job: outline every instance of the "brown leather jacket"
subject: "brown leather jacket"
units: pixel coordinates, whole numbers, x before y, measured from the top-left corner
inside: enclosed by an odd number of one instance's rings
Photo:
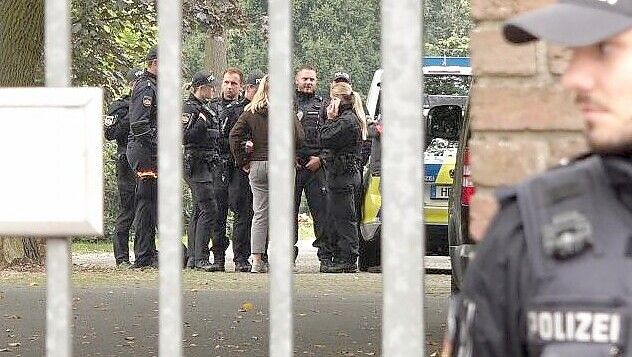
[[[242,167],[252,161],[268,161],[268,113],[266,109],[253,113],[249,111],[244,111],[230,132],[229,137],[229,141],[230,147],[238,167]],[[305,137],[304,131],[297,117],[293,114],[294,123],[295,150],[301,147]],[[254,144],[254,151],[248,155],[245,149],[245,144],[247,140],[251,140]]]

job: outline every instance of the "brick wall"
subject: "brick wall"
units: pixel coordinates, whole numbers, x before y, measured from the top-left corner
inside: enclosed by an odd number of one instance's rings
[[[471,142],[472,170],[477,189],[477,193],[472,203],[470,229],[473,236],[480,239],[497,208],[493,194],[495,188],[505,185],[512,185],[557,163],[563,158],[576,155],[587,150],[581,131],[582,124],[572,104],[572,98],[560,88],[559,79],[564,70],[568,55],[564,49],[539,42],[516,46],[506,43],[502,37],[501,28],[503,20],[511,16],[552,2],[548,0],[525,1],[521,0],[471,0],[473,18],[475,22],[475,28],[471,34],[471,50],[475,79],[472,95],[471,113],[473,133]]]

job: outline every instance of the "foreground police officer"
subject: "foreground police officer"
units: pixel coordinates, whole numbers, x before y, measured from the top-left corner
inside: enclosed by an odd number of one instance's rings
[[[585,135],[592,154],[502,192],[499,196],[501,207],[468,272],[451,330],[455,336],[452,354],[458,356],[632,356],[632,329],[630,323],[632,310],[632,110],[632,0],[607,1],[565,0],[510,20],[504,27],[504,35],[510,42],[521,43],[541,38],[570,47],[571,60],[562,78],[562,85],[574,95],[585,124]]]
[[[147,67],[138,80],[132,91],[129,113],[130,130],[127,151],[127,157],[130,165],[136,176],[136,188],[135,192],[136,204],[135,238],[134,243],[135,260],[134,267],[140,268],[147,267],[157,267],[158,259],[155,244],[155,237],[157,221],[157,100],[157,77],[158,69],[157,48],[153,47],[148,53],[146,59]]]
[[[220,160],[215,170],[214,193],[218,208],[217,219],[212,250],[214,256],[213,267],[214,271],[225,271],[225,253],[229,243],[226,232],[228,211],[230,207],[229,187],[235,171],[235,165],[228,143],[228,134],[238,117],[243,111],[243,106],[240,110],[239,96],[241,92],[243,77],[242,71],[237,68],[232,67],[226,69],[223,74],[221,84],[221,93],[219,98],[215,98],[210,104],[212,108],[218,115],[222,133],[219,149]],[[252,209],[248,210],[247,206],[241,205],[239,210],[234,211],[235,215],[233,225],[233,243],[236,241],[235,262],[238,271],[250,271],[250,266],[247,261],[249,254],[249,238],[250,227],[252,219]]]
[[[366,136],[366,130],[365,115],[362,108],[362,101],[358,93],[354,92],[348,83],[335,83],[330,90],[331,98],[327,110],[327,120],[321,128],[322,154],[326,176],[327,188],[328,235],[333,251],[333,261],[321,265],[321,272],[330,273],[357,273],[357,261],[359,244],[358,225],[358,214],[356,206],[356,190],[360,182],[360,174],[358,160],[363,140]]]
[[[303,65],[297,71],[295,77],[296,92],[294,105],[300,122],[305,132],[305,143],[298,151],[298,159],[295,180],[295,243],[298,238],[298,211],[304,190],[310,212],[314,221],[314,232],[316,238],[313,245],[318,248],[318,257],[322,265],[328,265],[332,261],[333,253],[326,235],[326,186],[324,173],[321,167],[321,147],[319,131],[324,120],[321,109],[323,101],[321,97],[315,94],[317,83],[317,73],[311,65]],[[298,247],[295,246],[295,258],[298,254]]]
[[[135,196],[136,176],[130,166],[126,155],[129,131],[129,123],[128,114],[131,95],[127,93],[120,98],[116,100],[109,106],[107,114],[104,121],[104,131],[106,140],[116,140],[117,146],[116,163],[117,186],[119,194],[119,211],[116,219],[115,232],[113,239],[113,244],[115,259],[117,266],[126,267],[131,266],[129,259],[129,232],[134,219],[135,203]],[[137,80],[144,72],[140,69],[132,69],[126,74],[126,79],[130,92]]]
[[[209,260],[209,242],[213,233],[217,218],[217,205],[215,201],[213,186],[214,177],[213,172],[218,162],[218,141],[220,134],[220,125],[216,113],[211,112],[207,101],[214,97],[217,80],[209,74],[204,72],[198,72],[193,76],[191,84],[191,93],[184,103],[182,117],[184,153],[184,177],[191,190],[193,205],[193,210],[188,228],[187,266],[196,269],[206,271],[215,271]]]

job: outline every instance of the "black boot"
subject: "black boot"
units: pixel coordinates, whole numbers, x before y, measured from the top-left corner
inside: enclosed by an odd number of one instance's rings
[[[195,263],[195,270],[205,271],[206,272],[210,272],[214,271],[213,269],[213,265],[208,261],[203,260]]]
[[[225,272],[225,261],[223,257],[220,258],[215,256],[213,264],[211,264],[211,270],[208,271],[215,272]]]

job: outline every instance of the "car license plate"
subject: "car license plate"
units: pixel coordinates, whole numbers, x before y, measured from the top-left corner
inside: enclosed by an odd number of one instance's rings
[[[452,190],[452,186],[431,185],[431,193],[430,198],[435,199],[449,199]]]

